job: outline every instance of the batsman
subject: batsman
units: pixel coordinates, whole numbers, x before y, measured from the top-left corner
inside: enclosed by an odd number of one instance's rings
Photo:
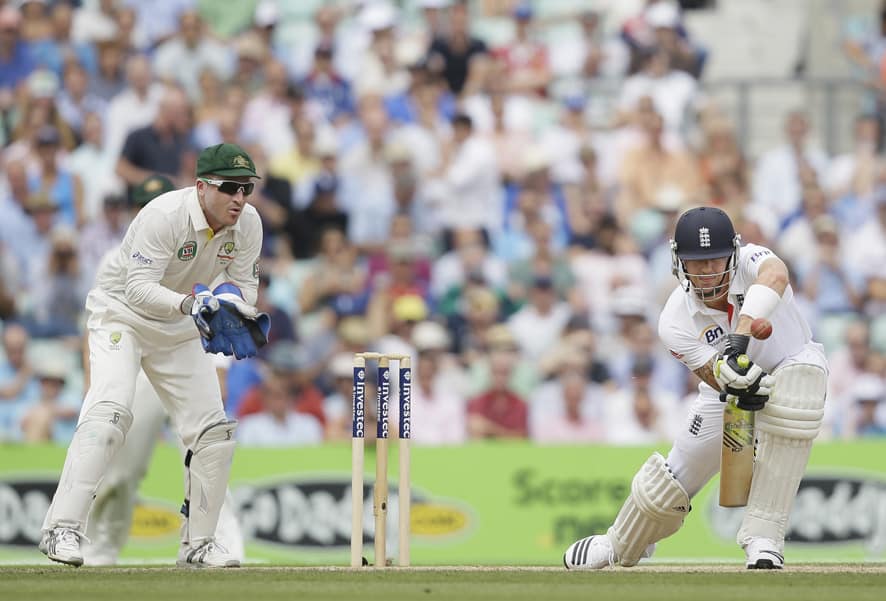
[[[633,478],[630,494],[607,533],[581,538],[566,549],[563,562],[568,569],[597,569],[616,565],[631,566],[652,555],[656,543],[678,531],[690,510],[691,499],[720,470],[720,451],[723,438],[723,401],[735,402],[740,409],[755,412],[756,454],[749,494],[737,541],[745,552],[747,569],[781,569],[784,565],[784,539],[790,511],[809,458],[812,443],[821,428],[827,384],[827,365],[823,347],[812,340],[811,332],[794,299],[786,266],[770,249],[752,244],[742,245],[729,217],[721,209],[700,206],[681,214],[671,241],[672,269],[679,283],[667,301],[659,319],[659,336],[670,352],[700,378],[698,395],[688,411],[686,425],[665,458],[655,452]],[[772,323],[772,336],[762,341],[750,337],[751,323],[760,317]]]
[[[111,459],[122,446],[133,421],[132,406],[138,373],[142,369],[165,407],[186,449],[182,536],[177,564],[186,567],[237,567],[240,562],[215,540],[216,527],[226,490],[234,450],[236,422],[229,421],[224,413],[218,379],[210,353],[222,353],[240,359],[254,355],[267,339],[269,318],[255,309],[262,228],[257,212],[247,201],[257,176],[253,161],[241,147],[231,144],[221,144],[204,149],[198,156],[195,185],[161,195],[140,211],[132,222],[116,255],[104,262],[86,301],[90,375],[90,384],[51,506],[45,518],[39,547],[51,560],[79,567],[83,562],[82,543],[93,498]],[[220,276],[227,281],[211,291],[205,286]]]

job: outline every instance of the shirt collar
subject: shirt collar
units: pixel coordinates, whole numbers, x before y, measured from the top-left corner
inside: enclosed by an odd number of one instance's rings
[[[205,231],[207,240],[211,239],[230,230],[235,231],[240,231],[240,222],[239,218],[235,224],[223,228],[218,232],[214,232],[208,223],[198,198],[196,186],[195,186],[185,201],[190,218],[196,232]]]
[[[691,291],[685,293],[687,307],[691,316],[694,316],[699,313],[710,315],[722,314],[724,312],[709,307],[699,300],[696,294],[690,290]],[[731,305],[736,305],[735,296],[732,292],[732,283],[730,283],[730,288],[727,296]]]

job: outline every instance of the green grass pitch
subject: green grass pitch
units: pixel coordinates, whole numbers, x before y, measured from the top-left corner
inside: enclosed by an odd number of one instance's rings
[[[0,566],[0,599],[7,601],[71,601],[77,599],[93,601],[139,601],[143,600],[184,601],[340,600],[377,601],[452,599],[459,601],[500,600],[504,601],[569,599],[667,601],[753,600],[804,601],[827,599],[858,601],[882,601],[886,592],[886,564],[806,564],[778,572],[747,571],[736,565],[660,565],[592,572],[574,572],[553,568],[425,568],[361,569],[258,567],[223,570],[187,570],[162,567],[72,568],[50,565],[38,567]]]

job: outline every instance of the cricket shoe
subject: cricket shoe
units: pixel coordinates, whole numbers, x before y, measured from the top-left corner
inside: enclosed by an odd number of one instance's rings
[[[201,544],[195,547],[183,542],[180,547],[177,562],[177,567],[206,568],[221,568],[240,567],[240,561],[230,553],[220,544],[213,539],[208,539]]]
[[[746,565],[747,569],[782,569],[784,565],[784,557],[781,553],[777,551],[778,547],[773,539],[763,538],[751,538],[744,547],[746,554]]]
[[[594,535],[579,540],[571,545],[564,554],[563,562],[566,569],[599,569],[616,566],[619,561],[608,535]],[[656,545],[650,544],[644,552],[642,558],[651,557]]]
[[[77,567],[83,565],[83,556],[81,550],[81,540],[84,536],[72,528],[56,527],[50,530],[44,531],[37,548],[53,561]]]

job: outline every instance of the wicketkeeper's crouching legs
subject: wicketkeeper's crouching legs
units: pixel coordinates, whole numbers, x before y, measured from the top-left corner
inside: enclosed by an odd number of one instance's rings
[[[221,560],[219,567],[231,567],[239,565],[239,561],[223,549],[217,549],[214,543],[215,532],[225,495],[235,447],[234,432],[237,424],[233,421],[225,421],[207,427],[198,437],[192,448],[187,451],[185,459],[186,475],[186,495],[182,510],[185,518],[182,528],[182,539],[178,562],[179,566],[214,564],[208,555],[217,555]]]
[[[785,533],[791,508],[808,461],[812,444],[820,429],[824,412],[827,378],[825,370],[817,365],[797,363],[784,366],[774,372],[775,382],[769,401],[756,417],[756,435],[757,441],[753,480],[743,521],[737,535],[737,542],[746,549],[748,567],[781,567]]]
[[[98,401],[91,405],[82,416],[69,447],[56,493],[44,520],[43,533],[39,547],[52,560],[77,566],[82,565],[83,559],[80,549],[80,540],[84,537],[88,515],[93,498],[106,466],[123,444],[126,435],[132,423],[132,414],[124,405],[110,401]]]

